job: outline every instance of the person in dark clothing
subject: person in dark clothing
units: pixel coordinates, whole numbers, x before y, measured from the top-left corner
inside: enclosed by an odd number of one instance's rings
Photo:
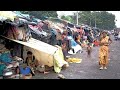
[[[26,59],[25,63],[30,67],[31,67],[32,70],[33,68],[34,72],[37,66],[38,66],[38,62],[35,57],[31,51],[29,51],[28,50]]]
[[[74,32],[73,35],[73,39],[75,40],[77,35],[80,34],[78,32]]]
[[[73,36],[73,34],[70,28],[67,28],[68,32],[70,36]]]
[[[93,39],[91,35],[89,33],[87,37],[89,43],[93,43]]]
[[[56,33],[56,32],[53,28],[51,31],[50,44],[52,45],[56,45],[57,44]]]
[[[57,30],[57,34],[56,38],[57,42],[57,45],[61,46],[62,44],[62,34],[58,28]]]
[[[28,51],[27,54],[26,61],[25,62],[29,67],[30,63],[35,62],[36,58],[35,60],[35,57],[31,51]]]
[[[90,43],[88,43],[87,49],[88,57],[91,57],[92,47],[91,48]]]
[[[76,33],[75,38],[76,43],[77,43],[81,46],[82,46],[81,39],[80,35],[78,33],[77,35]]]
[[[63,53],[64,57],[64,59],[66,59],[67,51],[68,53],[67,46],[67,42],[65,41],[63,41],[61,46],[62,48]]]
[[[84,28],[85,36],[87,36],[89,32],[90,31],[86,28]]]
[[[114,36],[115,40],[118,40],[118,32],[116,30]]]

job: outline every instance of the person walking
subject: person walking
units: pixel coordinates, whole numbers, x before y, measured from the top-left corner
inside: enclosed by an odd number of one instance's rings
[[[107,69],[108,61],[109,51],[109,47],[108,47],[112,42],[112,41],[108,35],[107,37],[107,33],[104,31],[101,35],[100,39],[100,43],[99,54],[99,65],[101,66],[100,69],[100,70],[105,69]]]

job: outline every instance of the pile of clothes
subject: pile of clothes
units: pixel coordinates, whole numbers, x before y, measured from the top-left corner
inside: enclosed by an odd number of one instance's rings
[[[19,78],[24,79],[31,79],[34,74],[34,72],[33,68],[29,67],[25,62],[24,64],[24,60],[21,58],[17,56],[12,57],[11,54],[10,50],[9,50],[2,44],[0,44],[0,77],[3,77],[3,79],[21,79]]]
[[[31,36],[31,34],[27,26],[28,25],[24,23],[20,24],[15,23],[12,21],[8,19],[7,19],[3,21],[0,21],[0,28],[1,30],[0,35],[4,36],[10,39],[18,40],[25,41],[29,40],[29,39]]]
[[[1,30],[0,35],[7,37],[11,39],[13,39],[23,41],[27,41],[32,37],[39,40],[47,43],[54,46],[57,45],[61,47],[63,51],[64,56],[66,56],[66,54],[72,54],[81,53],[83,52],[82,49],[83,48],[85,47],[85,49],[90,42],[93,45],[98,46],[99,44],[97,40],[93,40],[95,39],[96,30],[94,30],[88,26],[83,25],[79,26],[74,26],[76,25],[61,20],[55,19],[59,21],[60,22],[57,22],[49,20],[40,21],[36,23],[21,23],[23,24],[13,23],[13,22],[9,20],[1,21],[0,24],[0,28]],[[8,60],[8,62],[12,62],[13,58],[12,57],[12,61]],[[59,68],[58,72],[59,72],[61,68]],[[21,46],[18,47],[21,48]],[[18,55],[17,55],[17,56],[21,57]],[[16,57],[15,57],[16,59],[18,58]],[[3,52],[2,54],[4,55]],[[21,63],[20,61],[19,63]],[[18,52],[18,49],[17,50]],[[8,55],[8,52],[7,53]]]
[[[34,76],[36,72],[44,73],[45,74],[49,72],[46,72],[54,69],[52,68],[46,68],[46,65],[44,65],[38,62],[38,61],[34,55],[33,55],[31,51],[29,51],[27,52],[27,56],[25,60],[24,60],[20,57],[13,55],[15,56],[11,56],[11,50],[7,49],[5,45],[4,44],[0,44],[0,77],[3,77],[3,79],[31,79],[32,77],[33,76]],[[61,59],[57,56],[53,58],[57,59],[56,62],[57,60],[59,64],[60,61],[58,60]],[[56,66],[57,70],[59,70],[56,72],[60,72],[61,68],[57,68],[59,66]],[[55,65],[57,65],[56,63]]]
[[[2,44],[0,44],[0,76],[4,77],[5,78],[16,78],[12,76],[14,75],[15,77],[16,73],[16,68],[20,66],[19,65],[23,63],[23,59],[20,58],[16,56],[17,57],[12,57],[10,51],[11,50],[9,50]]]

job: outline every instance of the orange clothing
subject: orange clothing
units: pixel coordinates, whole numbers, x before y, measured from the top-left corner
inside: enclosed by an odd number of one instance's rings
[[[107,65],[108,63],[108,59],[109,51],[108,44],[103,44],[105,45],[100,46],[99,53],[99,64],[102,65]],[[109,37],[107,36],[101,40],[100,43],[108,43],[109,41]]]

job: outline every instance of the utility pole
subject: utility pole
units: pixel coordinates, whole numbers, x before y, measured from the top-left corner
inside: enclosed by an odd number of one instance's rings
[[[90,18],[89,16],[90,20],[90,27],[91,25],[91,11],[90,14]]]
[[[76,13],[77,15],[76,17],[77,23],[78,26],[78,11]]]
[[[91,16],[90,19],[90,24],[89,24],[91,27]]]
[[[96,27],[96,11],[95,13],[95,29]]]

